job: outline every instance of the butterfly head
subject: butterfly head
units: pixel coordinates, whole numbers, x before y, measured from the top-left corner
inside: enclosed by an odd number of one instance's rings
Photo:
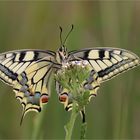
[[[56,59],[58,63],[62,63],[67,61],[68,54],[67,49],[63,44],[58,50],[56,54]]]
[[[60,27],[60,40],[61,44],[56,54],[56,58],[57,62],[63,64],[61,63],[66,63],[67,62],[68,54],[66,46],[65,48],[65,43],[68,37],[72,31],[73,29],[73,23],[70,30],[67,35],[68,36],[66,36],[64,41],[62,41],[62,27]]]

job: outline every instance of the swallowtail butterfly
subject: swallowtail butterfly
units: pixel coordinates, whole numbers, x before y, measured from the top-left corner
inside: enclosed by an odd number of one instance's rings
[[[6,52],[0,54],[0,79],[7,84],[13,87],[13,90],[17,99],[19,99],[23,107],[23,113],[21,121],[25,115],[28,111],[34,111],[41,112],[42,106],[48,102],[50,96],[49,83],[50,77],[52,73],[57,73],[58,69],[61,69],[64,64],[67,63],[77,61],[81,61],[86,60],[91,68],[91,73],[89,78],[86,83],[85,88],[89,88],[91,95],[96,96],[98,90],[101,83],[106,81],[117,75],[130,69],[138,65],[139,65],[140,61],[139,57],[135,54],[129,51],[123,49],[117,48],[90,48],[68,52],[64,44],[69,34],[73,30],[73,25],[71,30],[68,34],[63,43],[61,38],[62,28],[60,34],[61,45],[59,49],[55,52],[46,50],[22,50]],[[58,82],[56,82],[57,91],[59,96],[60,101],[65,104],[65,108],[69,111],[71,102],[66,102],[66,97],[68,100],[68,94],[62,94],[68,92],[60,86]]]

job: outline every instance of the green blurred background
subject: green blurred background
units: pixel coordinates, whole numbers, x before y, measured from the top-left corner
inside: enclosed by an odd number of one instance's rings
[[[49,49],[55,51],[60,46],[59,31],[60,33],[59,26],[60,24],[63,28],[64,37],[70,29],[71,24],[74,24],[74,30],[67,41],[67,46],[69,50],[93,47],[114,47],[128,49],[140,56],[140,1],[135,1],[131,0],[127,1],[114,0],[110,1],[103,1],[99,0],[97,1],[91,1],[85,2],[75,1],[66,1],[68,2],[60,1],[41,1],[43,2],[35,1],[26,2],[22,1],[0,2],[0,52],[3,52],[11,50],[24,49]],[[90,104],[86,107],[88,128],[87,129],[87,139],[140,139],[140,76],[139,78],[140,68],[136,68],[113,79],[103,84],[100,89],[96,98],[90,102]],[[41,113],[43,113],[44,119],[40,129],[40,134],[43,139],[63,139],[65,135],[64,126],[69,121],[70,113],[63,110],[63,105],[58,102],[58,98],[54,89],[54,85],[52,85],[52,95],[50,101],[43,111],[39,114],[32,112],[27,115],[24,120],[22,126],[19,125],[21,117],[22,108],[19,102],[15,98],[11,88],[1,82],[0,87],[0,139],[31,139],[35,127],[34,123],[39,118]],[[81,123],[80,116],[78,116],[74,130],[73,138],[78,139],[80,134],[80,127]]]

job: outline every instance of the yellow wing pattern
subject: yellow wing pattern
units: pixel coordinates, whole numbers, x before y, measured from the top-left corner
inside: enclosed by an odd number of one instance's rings
[[[48,80],[52,71],[52,68],[51,70],[53,64],[51,60],[54,60],[54,57],[55,53],[46,51],[32,50],[25,50],[21,51],[15,51],[4,53],[0,55],[0,76],[1,80],[13,87],[16,94],[16,98],[20,100],[20,101],[23,106],[23,113],[22,120],[26,112],[31,110],[40,111],[41,111],[41,106],[43,103],[47,103],[49,97],[48,86]]]
[[[49,87],[49,79],[52,72],[52,68],[53,64],[49,61],[44,58],[45,59],[40,60],[35,63],[31,64],[22,74],[18,76],[17,80],[14,84],[13,89],[14,87],[14,91],[16,94],[16,98],[20,100],[20,101],[23,106],[23,118],[27,112],[30,111],[35,111],[40,112],[43,104],[48,102],[49,96],[50,96]]]
[[[140,60],[138,56],[135,54],[129,51],[123,49],[115,48],[90,48],[88,49],[76,51],[73,51],[69,53],[69,58],[68,56],[69,61],[81,61],[86,60],[90,67],[91,71],[89,78],[87,79],[84,85],[85,89],[91,90],[90,91],[90,97],[95,97],[99,88],[101,83],[106,81],[109,80],[117,75],[130,69],[140,64]],[[59,83],[56,83],[57,90],[61,103],[63,103],[66,110],[70,110],[72,107],[72,102],[69,91],[68,90],[63,88]]]
[[[115,48],[96,48],[92,49],[88,49],[76,51],[70,52],[69,58],[70,56],[71,61],[78,59],[87,60],[89,64],[96,73],[97,73],[98,77],[96,80],[98,79],[99,82],[103,82],[112,78],[117,75],[130,69],[140,64],[140,60],[138,56],[135,54],[129,51],[123,49]]]
[[[0,54],[0,79],[9,85],[13,87],[14,91],[16,94],[16,98],[19,99],[23,107],[23,113],[22,117],[21,122],[28,111],[33,111],[40,112],[43,104],[47,103],[50,96],[49,87],[49,80],[54,68],[57,74],[58,67],[60,70],[62,65],[57,60],[56,53],[51,51],[33,50],[22,50],[20,51],[13,51]],[[101,83],[110,79],[115,76],[132,68],[139,65],[140,61],[139,57],[133,53],[129,51],[117,48],[91,48],[83,50],[75,51],[70,52],[66,58],[61,53],[61,55],[57,52],[62,62],[65,63],[64,57],[68,63],[72,61],[81,61],[86,60],[90,67],[91,72],[89,77],[86,81],[84,85],[85,89],[90,90],[91,96],[96,96],[96,95]],[[72,98],[68,90],[63,88],[60,84],[56,82],[56,88],[59,95],[59,99],[64,105],[66,110],[70,110],[72,107]]]

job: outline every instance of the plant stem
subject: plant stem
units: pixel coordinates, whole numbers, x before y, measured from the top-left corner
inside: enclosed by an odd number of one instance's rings
[[[65,125],[65,129],[66,133],[65,140],[71,140],[72,133],[73,129],[76,119],[76,118],[78,114],[77,106],[75,101],[74,100],[73,105],[71,115],[69,122]]]
[[[90,70],[85,62],[86,61],[74,61],[74,63],[70,63],[68,64],[56,74],[56,81],[58,81],[59,86],[58,90],[58,94],[62,96],[65,92],[66,93],[68,94],[67,101],[64,101],[66,106],[64,107],[68,107],[72,102],[72,110],[69,122],[65,125],[65,129],[66,133],[65,140],[71,140],[73,128],[74,128],[75,121],[77,116],[79,112],[83,113],[84,110],[86,105],[87,105],[89,101],[90,93],[88,88],[85,88],[86,79],[89,79],[90,81],[89,77],[91,74]],[[82,139],[85,138],[86,126],[85,120],[84,122],[81,127],[81,137]],[[82,119],[86,120],[84,118]],[[81,116],[83,117],[85,116]]]
[[[82,122],[81,129],[80,139],[85,139],[87,127],[87,123],[85,121],[83,124]]]

